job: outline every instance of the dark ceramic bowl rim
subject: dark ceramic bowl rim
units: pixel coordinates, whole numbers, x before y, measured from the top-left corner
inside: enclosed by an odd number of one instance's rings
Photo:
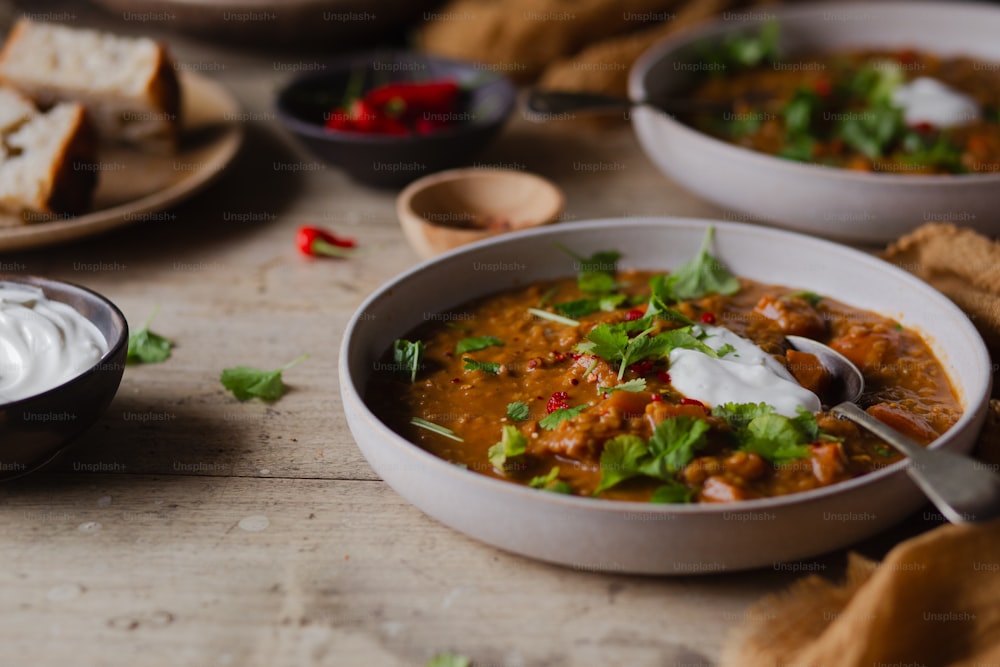
[[[56,280],[33,275],[24,276],[0,273],[0,286],[4,283],[18,283],[41,288],[48,299],[62,303],[76,310],[79,314],[92,323],[93,321],[69,303],[58,297],[67,292],[72,292],[108,311],[116,324],[120,324],[120,334],[115,340],[109,341],[108,349],[95,364],[62,383],[44,391],[13,401],[0,404],[0,409],[7,409],[56,393],[85,376],[99,371],[120,352],[121,348],[128,343],[129,333],[127,320],[119,308],[107,298],[91,289],[71,282]]]
[[[275,108],[278,119],[289,129],[300,135],[321,140],[345,143],[381,145],[396,144],[415,144],[431,142],[438,138],[458,136],[503,123],[512,113],[516,105],[517,91],[512,81],[502,73],[477,68],[474,62],[441,57],[410,51],[397,50],[393,51],[372,51],[356,53],[327,64],[327,69],[321,72],[311,72],[294,77],[279,88],[275,98]],[[412,62],[418,60],[431,64],[465,70],[487,78],[476,84],[476,90],[488,85],[496,85],[503,91],[504,103],[491,114],[423,135],[419,134],[399,135],[367,134],[327,129],[321,125],[304,120],[287,109],[287,96],[297,89],[338,76],[353,64],[377,59],[398,62]]]

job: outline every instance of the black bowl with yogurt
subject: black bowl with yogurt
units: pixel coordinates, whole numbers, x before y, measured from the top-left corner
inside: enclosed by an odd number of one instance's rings
[[[73,284],[43,278],[0,274],[0,480],[28,473],[49,461],[92,425],[104,413],[117,391],[124,371],[128,345],[128,327],[125,317],[113,303],[95,292]]]

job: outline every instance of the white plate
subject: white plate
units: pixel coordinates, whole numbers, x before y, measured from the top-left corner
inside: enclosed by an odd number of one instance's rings
[[[623,267],[663,270],[677,267],[699,249],[707,225],[716,225],[715,252],[735,273],[752,279],[815,291],[858,307],[877,311],[924,332],[949,374],[967,412],[934,446],[969,452],[984,420],[990,385],[990,363],[986,348],[973,325],[957,307],[922,281],[869,255],[825,241],[774,229],[738,224],[687,219],[614,219],[557,225],[498,237],[445,254],[393,279],[369,297],[350,321],[343,340],[339,368],[343,404],[351,431],[371,466],[394,489],[427,514],[468,535],[510,551],[576,568],[654,574],[687,574],[764,567],[833,550],[888,528],[919,507],[924,500],[899,463],[857,479],[804,493],[732,504],[659,505],[562,496],[490,478],[452,465],[400,437],[374,416],[362,399],[375,365],[391,342],[434,314],[481,295],[537,280],[575,274],[572,259],[552,247],[557,241],[585,256],[599,250],[620,249]]]
[[[74,218],[25,224],[10,216],[0,216],[0,251],[44,246],[90,236],[130,223],[157,219],[157,213],[195,194],[216,179],[236,155],[243,138],[243,129],[238,102],[223,86],[199,74],[183,71],[179,73],[182,95],[182,133],[179,151],[172,155],[158,155],[141,152],[127,147],[112,146],[101,148],[99,182],[91,212]]]

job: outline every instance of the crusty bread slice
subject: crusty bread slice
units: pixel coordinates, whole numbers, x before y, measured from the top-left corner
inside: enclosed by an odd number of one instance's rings
[[[18,89],[44,107],[63,101],[77,101],[83,103],[101,139],[120,141],[156,152],[171,152],[176,149],[180,119],[180,89],[173,63],[165,47],[152,39],[124,37],[89,30],[36,22],[22,17],[13,27],[0,54],[0,82]]]
[[[0,88],[0,207],[2,211],[19,215],[24,222],[45,221],[57,216],[80,214],[89,208],[97,181],[96,141],[84,107],[78,103],[60,103],[45,112],[38,111],[28,100],[12,90]]]

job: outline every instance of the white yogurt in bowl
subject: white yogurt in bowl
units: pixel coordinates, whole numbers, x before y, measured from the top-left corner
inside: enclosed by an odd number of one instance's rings
[[[28,285],[0,281],[0,405],[38,394],[63,384],[97,364],[109,348],[105,338],[94,324],[69,305],[48,299],[40,288]]]

